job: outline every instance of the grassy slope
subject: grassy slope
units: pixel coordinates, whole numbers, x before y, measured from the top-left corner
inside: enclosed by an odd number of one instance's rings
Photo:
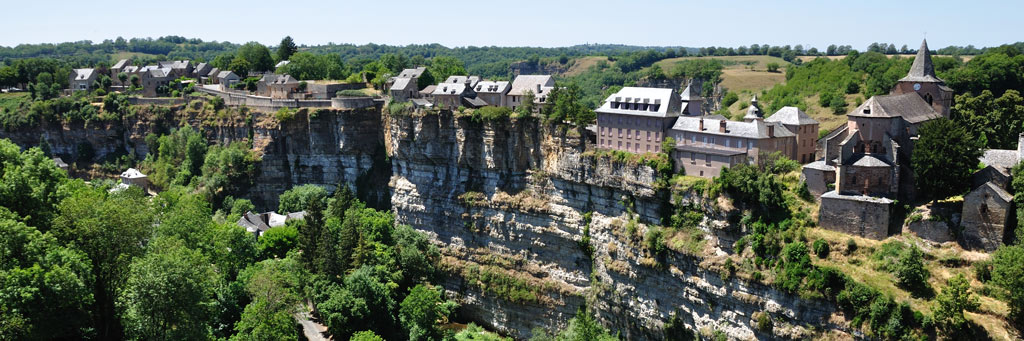
[[[27,92],[19,92],[17,93],[0,93],[0,107],[8,111],[11,111],[18,107],[20,103],[24,102],[28,100],[30,94]]]
[[[574,63],[567,71],[562,74],[563,77],[569,77],[578,75],[582,73],[588,69],[592,66],[596,65],[600,61],[608,61],[608,58],[605,56],[587,56],[575,59]]]
[[[928,281],[936,295],[946,286],[946,280],[961,273],[972,279],[972,290],[980,299],[981,306],[977,312],[967,314],[970,320],[984,328],[994,340],[1013,340],[1013,328],[1007,325],[1006,320],[1009,311],[1007,304],[992,297],[979,295],[984,285],[975,279],[972,269],[967,263],[988,259],[988,254],[966,251],[953,243],[947,243],[935,248],[911,235],[894,236],[882,241],[867,239],[818,228],[808,229],[807,236],[809,241],[824,239],[829,243],[832,251],[827,259],[820,259],[815,256],[811,257],[815,265],[835,267],[859,281],[877,289],[899,302],[909,302],[914,309],[930,315],[937,304],[935,299],[915,298],[908,292],[897,286],[895,277],[883,269],[877,269],[878,265],[870,256],[883,244],[893,240],[918,245],[926,255],[925,264],[932,275]],[[858,246],[856,251],[848,252],[846,245],[848,239],[854,240]],[[943,264],[942,260],[959,260],[964,266],[954,266]]]

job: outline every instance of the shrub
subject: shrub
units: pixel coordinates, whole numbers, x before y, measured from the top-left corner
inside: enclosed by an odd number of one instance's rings
[[[771,62],[766,65],[768,73],[769,72],[778,72],[780,66],[779,64],[775,62]]]
[[[664,240],[665,238],[665,233],[663,229],[655,226],[649,227],[644,239],[646,246],[653,256],[660,257],[668,250]]]
[[[902,253],[895,267],[894,273],[900,286],[914,292],[919,292],[927,287],[927,280],[930,276],[929,271],[924,267],[923,260],[923,254],[916,246],[912,246]]]
[[[728,92],[723,96],[722,101],[722,107],[728,107],[730,106],[739,100],[739,96],[734,92]]]
[[[822,239],[817,239],[813,244],[813,249],[815,253],[819,258],[823,259],[828,258],[830,251],[830,246],[826,241]]]
[[[295,112],[286,107],[282,107],[275,113],[275,117],[280,123],[287,122],[293,119],[295,115]]]
[[[964,315],[964,310],[972,311],[978,308],[979,305],[978,298],[971,293],[968,279],[963,274],[960,274],[947,280],[947,285],[937,297],[938,308],[935,312],[935,320],[942,325],[954,335],[960,334],[965,331],[967,321]]]
[[[770,333],[773,328],[773,322],[770,316],[767,312],[759,312],[756,317],[757,325],[757,329],[763,332]]]
[[[855,240],[851,238],[849,238],[846,242],[846,252],[847,254],[851,254],[857,250],[858,246]]]

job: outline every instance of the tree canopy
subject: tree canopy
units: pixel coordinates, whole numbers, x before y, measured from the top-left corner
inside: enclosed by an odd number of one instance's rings
[[[948,197],[965,193],[969,188],[971,175],[977,167],[982,145],[965,127],[951,120],[942,118],[926,122],[919,130],[920,137],[915,146],[911,160],[917,188],[925,197],[935,199],[943,199]]]

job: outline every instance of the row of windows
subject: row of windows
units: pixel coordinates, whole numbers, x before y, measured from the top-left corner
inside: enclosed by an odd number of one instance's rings
[[[625,148],[623,149],[623,141],[612,141],[611,139],[607,139],[601,138],[599,141],[599,145],[608,148],[613,148],[621,150],[636,152],[652,152],[652,147],[650,144],[646,144],[642,148],[641,143],[637,142],[638,143],[625,142]]]
[[[639,127],[639,126],[652,127],[660,127],[660,125],[663,120],[658,118],[642,117],[638,117],[626,115],[602,115],[598,117],[598,125],[622,124]]]
[[[628,102],[616,102],[612,101],[610,105],[612,109],[633,110],[656,112],[660,109],[660,104],[636,103]]]
[[[638,140],[641,139],[641,134],[645,132],[647,141],[652,141],[652,132],[648,131],[644,131],[629,129],[625,129],[625,138],[629,139],[634,138]],[[615,134],[612,133],[612,128],[604,127],[600,127],[600,136],[606,136],[613,137]],[[618,137],[623,138],[623,128],[615,128]],[[653,136],[654,140],[661,140],[661,132],[654,132]]]
[[[734,140],[729,138],[724,138],[723,141],[725,147],[730,148],[743,148],[743,139],[738,139]],[[716,145],[716,138],[713,136],[709,136],[703,135],[700,140],[704,145]],[[697,134],[690,134],[690,142],[695,145],[698,141]],[[747,141],[747,149],[754,149],[754,141]],[[684,141],[684,135],[682,134],[677,135],[677,140]]]

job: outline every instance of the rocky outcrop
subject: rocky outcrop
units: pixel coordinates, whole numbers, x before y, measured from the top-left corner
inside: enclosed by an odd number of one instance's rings
[[[398,221],[430,234],[442,248],[447,276],[442,285],[462,302],[461,316],[517,337],[530,337],[532,328],[559,329],[585,304],[593,308],[603,322],[629,339],[661,339],[665,321],[674,313],[692,330],[719,331],[738,339],[807,336],[804,324],[825,325],[835,307],[825,301],[803,300],[761,284],[733,278],[727,280],[696,257],[673,252],[659,261],[643,246],[643,233],[661,220],[669,194],[656,185],[658,174],[649,166],[620,162],[585,152],[573,134],[529,120],[478,123],[443,113],[416,117],[390,117],[387,140],[392,167],[392,209]],[[771,332],[757,330],[754,313],[767,313],[776,323]],[[704,226],[727,226],[722,214],[709,212]],[[686,196],[698,207],[708,207],[699,196]]]

